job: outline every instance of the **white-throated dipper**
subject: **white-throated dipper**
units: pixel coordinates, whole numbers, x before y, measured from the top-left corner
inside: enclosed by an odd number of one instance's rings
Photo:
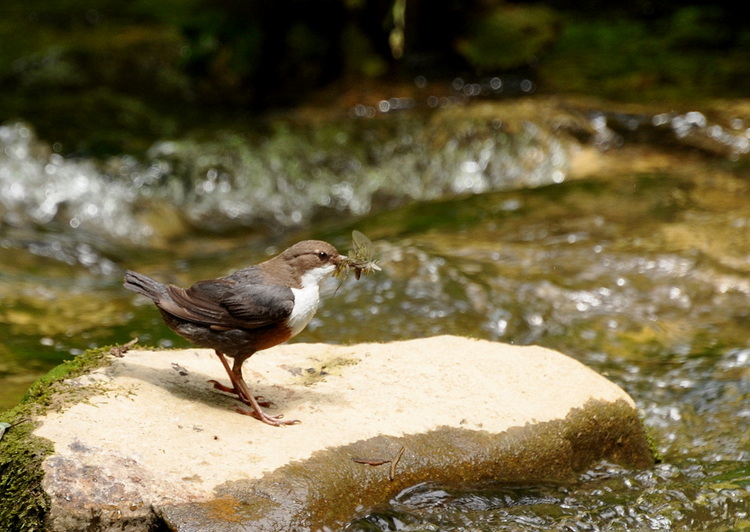
[[[296,244],[269,260],[217,279],[201,281],[186,289],[164,284],[136,272],[126,270],[123,287],[149,298],[156,304],[166,324],[175,332],[199,346],[214,349],[229,376],[232,386],[226,387],[213,380],[214,386],[220,390],[236,394],[242,402],[252,407],[252,411],[242,408],[238,410],[272,426],[295,424],[297,420],[281,421],[282,415],[271,416],[263,412],[257,398],[250,393],[242,375],[242,363],[256,352],[278,345],[301,332],[315,315],[319,301],[319,285],[328,277],[345,264],[346,257],[340,255],[332,245],[323,241],[307,240]],[[234,358],[231,369],[224,355]]]

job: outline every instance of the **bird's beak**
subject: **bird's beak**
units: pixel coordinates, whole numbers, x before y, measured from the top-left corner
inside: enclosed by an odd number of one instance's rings
[[[344,255],[340,255],[335,259],[333,260],[334,266],[335,264],[334,276],[338,276],[347,270],[348,257]]]

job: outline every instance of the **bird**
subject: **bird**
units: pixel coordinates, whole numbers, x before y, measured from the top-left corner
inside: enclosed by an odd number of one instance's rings
[[[327,278],[346,265],[346,256],[340,255],[333,245],[319,240],[306,240],[293,245],[276,256],[258,264],[238,270],[226,276],[197,282],[187,289],[165,284],[131,270],[125,271],[124,288],[150,298],[155,304],[168,328],[198,346],[213,349],[227,372],[231,383],[230,388],[211,380],[216,389],[237,395],[239,400],[253,409],[238,407],[239,412],[253,417],[268,425],[279,426],[297,424],[300,420],[283,420],[283,414],[272,416],[263,411],[261,406],[269,406],[268,402],[251,394],[242,374],[243,363],[255,353],[280,344],[299,334],[309,323],[316,312],[320,297],[319,287]],[[226,357],[234,359],[231,368]]]

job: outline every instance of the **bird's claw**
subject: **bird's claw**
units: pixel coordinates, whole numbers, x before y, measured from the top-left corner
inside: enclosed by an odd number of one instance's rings
[[[276,416],[270,416],[261,411],[257,411],[244,408],[240,406],[236,406],[236,411],[241,414],[250,416],[272,426],[282,426],[298,424],[302,422],[298,420],[282,420],[284,414],[280,414]]]
[[[238,394],[238,393],[234,387],[229,387],[222,384],[219,381],[215,380],[209,380],[208,382],[212,384],[215,389],[228,393],[234,394]]]

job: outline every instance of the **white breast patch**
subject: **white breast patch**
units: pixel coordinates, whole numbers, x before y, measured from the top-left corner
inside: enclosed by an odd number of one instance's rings
[[[301,280],[302,288],[291,288],[295,298],[293,310],[287,322],[291,330],[291,336],[295,336],[301,332],[309,323],[317,310],[319,302],[319,284],[333,272],[335,268],[332,264],[321,268],[317,268],[308,272],[303,275]]]

